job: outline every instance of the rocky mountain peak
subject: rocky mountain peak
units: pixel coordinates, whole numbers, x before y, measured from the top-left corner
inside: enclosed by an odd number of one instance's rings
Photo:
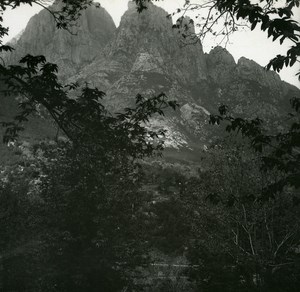
[[[200,42],[192,46],[183,45],[183,40],[180,33],[176,29],[172,29],[173,24],[166,11],[150,2],[147,7],[142,13],[138,13],[134,2],[129,2],[128,9],[122,17],[119,28],[117,30],[116,36],[109,48],[109,55],[123,64],[123,68],[129,71],[136,70],[136,68],[144,68],[144,66],[136,65],[142,60],[149,63],[150,59],[153,68],[157,67],[160,72],[166,74],[175,75],[178,79],[187,81],[195,79],[191,75],[199,79],[206,79],[206,63],[204,59],[204,54]],[[161,60],[164,60],[164,70],[161,72]],[[154,59],[157,65],[153,67]]]
[[[191,34],[195,34],[195,28],[194,23],[190,17],[188,16],[184,16],[182,20],[181,21],[181,25],[188,34],[190,33]]]
[[[217,46],[213,48],[208,55],[208,59],[212,66],[213,65],[222,64],[230,66],[235,66],[236,64],[234,59],[232,55],[224,48],[220,46]]]
[[[241,78],[254,81],[273,90],[279,90],[281,86],[281,81],[280,77],[276,72],[272,71],[268,71],[264,69],[264,68],[254,61],[246,58],[245,57],[241,57],[238,61],[237,65],[237,69],[239,74]]]
[[[96,58],[106,45],[113,37],[116,28],[112,18],[104,8],[92,5],[87,9],[82,11],[77,23],[68,31],[56,28],[56,25],[52,15],[48,11],[44,10],[32,17],[28,23],[24,31],[18,40],[14,45],[15,51],[5,56],[7,64],[13,64],[18,62],[20,58],[27,54],[38,55],[45,55],[48,61],[59,64],[60,66],[60,75],[69,76],[76,73],[78,69],[91,62]],[[61,5],[59,0],[49,9],[57,10],[57,6]]]
[[[229,82],[232,76],[231,76],[233,72],[235,69],[236,65],[235,61],[233,57],[225,48],[218,46],[210,50],[209,54],[206,54],[206,58],[208,71],[208,75],[212,80],[214,82],[221,84],[225,84]]]

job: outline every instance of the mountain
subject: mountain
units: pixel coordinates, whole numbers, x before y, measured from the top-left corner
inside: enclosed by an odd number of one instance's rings
[[[71,77],[69,81],[83,81],[87,80],[107,92],[107,102],[114,111],[132,104],[137,93],[149,96],[163,92],[171,99],[176,99],[181,105],[180,110],[175,114],[168,114],[164,120],[156,118],[152,120],[152,127],[165,127],[170,134],[166,144],[175,147],[183,147],[192,148],[205,145],[211,139],[216,130],[207,124],[209,113],[216,112],[219,104],[227,104],[235,114],[245,115],[249,117],[260,116],[271,124],[285,114],[289,108],[288,99],[299,92],[296,88],[281,81],[279,76],[273,72],[267,72],[252,60],[242,58],[236,63],[228,51],[220,47],[216,47],[208,54],[204,54],[200,41],[190,46],[185,44],[181,34],[177,29],[172,29],[172,22],[167,16],[167,12],[151,3],[146,11],[140,14],[136,10],[134,3],[129,2],[128,9],[123,16],[113,39],[103,51],[96,61],[85,67],[77,74]]]
[[[16,63],[24,56],[29,53],[33,55],[43,55],[47,57],[47,61],[59,64],[60,68],[60,72],[62,76],[70,76],[74,74],[85,65],[93,62],[104,47],[112,40],[116,27],[111,17],[104,8],[93,5],[81,12],[81,16],[75,25],[71,27],[69,31],[61,29],[57,29],[53,16],[47,11],[43,10],[31,18],[22,34],[16,39],[12,41],[12,45],[15,49],[14,52],[5,56],[7,64]],[[53,11],[57,11],[59,3],[49,7]]]
[[[148,97],[164,92],[170,98],[178,101],[181,107],[176,113],[168,112],[165,118],[156,117],[151,120],[151,128],[165,128],[168,132],[166,144],[170,148],[190,150],[203,147],[211,141],[215,135],[222,131],[207,124],[210,113],[216,113],[219,105],[224,104],[228,105],[234,114],[246,117],[254,117],[258,116],[267,121],[269,127],[281,127],[280,122],[289,110],[289,98],[299,94],[299,90],[293,86],[281,81],[279,75],[273,72],[266,72],[259,64],[245,58],[240,58],[237,63],[226,49],[219,47],[214,48],[209,54],[204,54],[200,40],[192,45],[185,44],[181,31],[173,28],[171,19],[167,18],[167,12],[151,3],[147,4],[149,8],[141,14],[137,12],[134,2],[129,1],[128,9],[122,17],[119,27],[116,28],[110,15],[102,8],[91,7],[83,12],[76,27],[76,35],[55,28],[55,24],[51,16],[47,11],[43,11],[33,17],[20,37],[14,43],[16,50],[13,54],[5,56],[7,63],[15,63],[26,53],[45,55],[49,61],[58,63],[60,69],[59,74],[67,82],[77,81],[82,84],[87,81],[107,93],[105,102],[112,111],[118,111],[123,108],[134,104],[135,96],[139,93]],[[189,26],[192,33],[195,27]],[[187,17],[184,23],[190,23]]]

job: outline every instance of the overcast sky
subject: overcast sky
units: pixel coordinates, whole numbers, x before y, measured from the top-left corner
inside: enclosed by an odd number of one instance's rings
[[[244,56],[255,61],[264,67],[272,57],[274,57],[278,54],[284,54],[290,46],[287,44],[280,46],[279,42],[273,42],[269,39],[267,39],[266,34],[262,32],[258,28],[254,31],[239,31],[230,37],[230,42],[226,48],[232,54],[236,61],[242,56]],[[12,11],[6,11],[4,15],[4,25],[10,27],[10,35],[4,39],[7,41],[16,35],[25,28],[27,23],[32,16],[40,11],[42,7],[35,5],[32,6],[24,5]],[[118,27],[122,15],[126,11],[128,0],[99,0],[102,5],[110,14]],[[295,75],[299,69],[299,62],[291,68],[283,69],[280,74],[281,78],[282,79],[300,88],[300,84]],[[174,12],[177,8],[182,7],[184,0],[163,0],[154,3],[159,6],[160,6],[170,13]],[[204,51],[209,52],[212,47],[216,45],[213,39],[205,39],[203,45]],[[295,19],[300,19],[300,8],[296,12]],[[280,2],[285,2],[285,0],[277,0]],[[194,0],[194,2],[200,2],[198,0]]]

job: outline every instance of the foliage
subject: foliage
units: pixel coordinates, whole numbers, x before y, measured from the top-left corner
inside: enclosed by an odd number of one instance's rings
[[[226,129],[227,132],[234,132],[239,133],[250,140],[250,144],[253,149],[259,153],[262,153],[262,162],[261,169],[267,171],[275,169],[281,173],[282,175],[281,179],[270,183],[264,190],[262,194],[262,198],[267,200],[271,197],[275,197],[276,193],[281,191],[286,187],[291,187],[299,189],[299,181],[300,175],[299,171],[300,167],[300,155],[299,153],[300,141],[299,98],[294,98],[290,101],[295,111],[295,114],[290,114],[290,119],[288,129],[273,134],[263,129],[263,121],[258,118],[250,120],[234,117],[228,113],[228,108],[222,105],[219,109],[220,115],[211,115],[210,123],[215,124],[219,124],[223,121],[228,123]]]
[[[44,105],[50,115],[68,139],[60,138],[56,141],[41,143],[25,151],[25,161],[18,162],[12,169],[4,169],[0,196],[3,201],[17,201],[18,205],[2,204],[2,211],[5,228],[1,230],[2,238],[7,239],[1,244],[7,255],[4,264],[16,266],[14,260],[27,262],[29,256],[37,261],[31,266],[23,266],[30,274],[26,276],[6,268],[15,279],[22,277],[23,281],[15,290],[30,291],[39,289],[52,291],[55,287],[61,291],[65,291],[88,288],[92,291],[101,287],[107,291],[115,291],[130,283],[135,266],[143,264],[146,254],[144,247],[141,211],[143,207],[142,198],[139,194],[140,179],[142,174],[137,159],[154,155],[163,149],[163,131],[154,132],[144,126],[152,114],[163,114],[163,109],[169,106],[176,108],[176,102],[167,101],[165,95],[161,94],[151,99],[145,99],[138,94],[135,108],[126,108],[124,113],[110,114],[100,102],[104,92],[85,86],[79,96],[70,96],[70,86],[64,87],[58,83],[55,73],[55,66],[43,62],[44,58],[27,56],[27,67],[13,66],[3,73],[10,88],[9,94],[21,94],[27,98],[20,102],[20,112],[16,117],[15,122],[3,123],[7,128],[4,142],[18,138],[19,124],[27,120],[28,116],[37,110],[36,105]],[[13,282],[11,276],[3,280],[5,288],[12,289]],[[43,267],[38,277],[42,281],[38,283],[31,278],[37,273],[37,267]],[[26,227],[22,230],[18,225],[22,220]],[[25,247],[33,241],[34,249]],[[17,242],[21,246],[11,247],[12,242]],[[25,249],[20,254],[16,253],[16,249]],[[11,212],[19,214],[12,219]],[[47,262],[48,266],[43,265],[43,261]],[[31,202],[32,195],[35,201]],[[35,219],[32,223],[31,216]]]
[[[135,108],[126,108],[123,113],[110,114],[101,102],[104,92],[84,86],[79,92],[76,84],[62,86],[58,81],[56,65],[47,63],[43,56],[34,57],[29,55],[20,60],[26,66],[12,66],[2,69],[2,75],[7,87],[6,93],[13,96],[18,94],[23,97],[19,104],[19,112],[12,123],[2,122],[7,129],[3,142],[17,141],[18,134],[22,129],[21,124],[27,121],[29,116],[43,108],[49,116],[63,132],[63,136],[55,142],[47,142],[33,146],[24,162],[17,163],[12,171],[4,170],[1,199],[11,201],[17,201],[16,210],[20,215],[15,217],[15,221],[5,215],[13,212],[14,207],[4,204],[2,212],[7,225],[18,232],[11,235],[9,229],[0,230],[3,237],[12,236],[3,247],[7,254],[13,254],[5,259],[4,264],[16,266],[16,261],[27,262],[28,257],[34,258],[36,262],[29,266],[18,263],[30,273],[26,276],[6,268],[14,278],[24,278],[19,286],[14,288],[19,291],[46,290],[53,291],[54,288],[63,291],[86,289],[96,291],[100,286],[107,291],[117,291],[127,285],[131,285],[135,267],[144,263],[146,252],[144,248],[142,221],[140,213],[143,206],[139,191],[141,171],[138,163],[138,159],[154,155],[163,149],[163,131],[154,132],[145,126],[151,116],[155,114],[163,115],[167,107],[177,108],[176,102],[168,101],[164,93],[147,100],[138,94]],[[8,289],[13,289],[12,277],[2,280]],[[26,245],[32,242],[31,235],[34,239],[34,249],[27,249]],[[28,227],[22,230],[17,226],[21,220]],[[27,197],[33,195],[39,204],[33,203]],[[20,208],[28,207],[32,212],[20,212]],[[12,248],[11,242],[19,242],[20,246]],[[32,275],[39,275],[40,282],[33,280]],[[32,226],[31,215],[37,220]],[[16,249],[26,250],[18,255]],[[42,266],[41,273],[35,270]],[[22,188],[15,186],[18,181]]]
[[[4,142],[7,143],[17,138],[18,132],[22,130],[21,124],[29,119],[27,117],[37,111],[37,106],[43,106],[57,125],[70,140],[74,143],[79,144],[84,141],[85,144],[93,143],[97,142],[101,143],[103,148],[110,146],[116,146],[125,148],[130,151],[132,156],[139,152],[139,154],[149,154],[151,151],[149,144],[145,139],[146,136],[153,138],[164,132],[155,133],[140,125],[149,121],[149,117],[154,114],[163,114],[163,109],[169,106],[176,108],[177,104],[173,101],[167,101],[165,95],[161,94],[151,99],[146,100],[142,96],[138,95],[136,99],[137,108],[126,108],[124,113],[119,113],[115,115],[110,114],[101,103],[101,100],[105,94],[96,88],[94,89],[90,88],[86,85],[78,96],[72,95],[72,91],[78,88],[78,84],[62,85],[57,78],[57,67],[55,64],[47,63],[43,56],[32,56],[28,55],[20,61],[26,66],[12,66],[0,68],[1,75],[8,88],[3,93],[10,95],[20,95],[25,98],[19,104],[20,111],[16,117],[14,122],[2,123],[7,129],[4,138]],[[119,139],[117,144],[111,145],[111,139]],[[161,149],[161,144],[159,141],[156,149]]]
[[[153,131],[145,126],[151,116],[156,114],[163,115],[166,108],[176,109],[178,103],[168,100],[164,93],[149,99],[137,95],[135,108],[127,108],[121,113],[109,113],[101,101],[105,93],[86,84],[81,90],[78,84],[63,85],[57,78],[57,65],[46,62],[45,57],[28,55],[21,59],[20,64],[10,66],[0,65],[0,76],[5,85],[2,89],[5,94],[12,97],[19,96],[19,111],[13,122],[1,121],[6,130],[3,139],[4,143],[17,145],[19,134],[30,117],[38,112],[43,111],[47,119],[52,120],[63,135],[57,135],[56,141],[50,141],[31,146],[24,150],[22,145],[20,161],[10,167],[4,167],[1,173],[0,195],[1,205],[1,247],[4,253],[0,266],[5,271],[0,282],[4,290],[29,291],[98,291],[100,286],[104,291],[118,291],[133,284],[136,266],[144,264],[146,257],[143,223],[140,213],[143,207],[142,197],[139,192],[141,171],[138,159],[159,154],[163,147],[164,131]],[[90,5],[92,1],[63,1],[59,11],[52,10],[55,6],[47,8],[57,21],[57,27],[66,29],[80,14],[80,10]],[[1,13],[10,5],[13,9],[21,4],[37,4],[46,5],[44,1],[7,1],[1,3]],[[7,29],[2,27],[0,38],[7,34]],[[13,49],[8,46],[1,46],[2,50],[9,51]]]
[[[141,262],[143,240],[135,241],[143,231],[135,229],[140,226],[137,211],[141,204],[142,197],[138,196],[139,177],[134,166],[123,162],[120,170],[120,164],[110,163],[109,171],[93,156],[95,162],[85,161],[86,157],[79,149],[75,150],[69,142],[50,143],[46,142],[23,150],[26,155],[22,155],[20,160],[16,165],[2,171],[2,180],[0,193],[2,222],[1,235],[1,247],[4,252],[3,261],[5,272],[1,282],[4,289],[8,290],[13,289],[17,291],[52,291],[56,289],[60,291],[78,290],[89,288],[90,292],[101,287],[108,291],[115,291],[129,283],[126,279],[126,272]],[[21,266],[26,273],[16,269],[16,265]],[[105,155],[101,152],[97,158]]]
[[[299,229],[299,205],[294,205],[293,194],[297,195],[292,189],[286,190],[277,195],[274,199],[266,201],[259,200],[263,188],[275,177],[281,175],[275,171],[266,172],[260,170],[261,160],[253,151],[242,145],[232,146],[233,142],[229,141],[230,143],[210,149],[204,161],[205,169],[199,172],[199,178],[191,180],[184,184],[181,193],[182,211],[191,227],[188,244],[188,254],[194,269],[190,270],[190,276],[197,281],[200,290],[208,291],[296,291],[299,284],[299,253],[298,249],[300,237]]]

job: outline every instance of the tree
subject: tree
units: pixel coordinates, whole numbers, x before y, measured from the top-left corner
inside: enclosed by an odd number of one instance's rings
[[[139,210],[142,206],[143,197],[139,195],[140,172],[137,164],[133,165],[124,155],[122,163],[116,159],[103,165],[102,161],[105,156],[103,152],[96,154],[84,153],[67,142],[62,141],[57,143],[47,141],[33,146],[21,146],[24,152],[17,163],[10,167],[3,167],[1,174],[0,196],[1,204],[1,243],[3,271],[0,282],[4,290],[29,291],[53,291],[54,287],[62,291],[85,289],[93,291],[100,288],[109,291],[114,291],[130,284],[132,277],[128,279],[129,271],[134,271],[134,267],[143,264],[142,257],[146,251],[144,247],[142,221],[139,221]]]
[[[210,124],[227,123],[226,132],[241,134],[256,152],[256,165],[254,173],[261,173],[265,176],[276,172],[276,176],[271,176],[262,186],[257,179],[247,190],[239,188],[242,196],[249,195],[241,199],[230,192],[236,184],[240,185],[238,179],[238,172],[231,177],[222,178],[221,185],[209,180],[209,188],[216,187],[214,191],[209,194],[210,199],[221,205],[216,210],[201,208],[203,201],[203,183],[199,183],[200,187],[192,196],[190,204],[186,202],[181,205],[187,206],[183,213],[191,214],[191,218],[200,217],[196,222],[192,221],[193,226],[204,226],[205,214],[210,218],[210,224],[203,229],[196,229],[194,237],[199,237],[200,246],[193,241],[192,250],[197,253],[192,253],[191,259],[204,268],[193,275],[194,279],[199,276],[205,283],[213,285],[209,288],[213,291],[224,290],[224,285],[228,285],[228,291],[232,290],[235,284],[237,289],[242,289],[241,285],[247,290],[252,291],[262,285],[263,289],[282,291],[287,288],[296,291],[299,268],[292,265],[297,262],[298,256],[294,254],[293,264],[289,263],[288,257],[279,265],[277,261],[277,251],[284,247],[286,255],[297,248],[297,244],[292,248],[288,242],[292,236],[299,237],[299,225],[294,225],[294,218],[299,218],[299,186],[300,176],[299,169],[300,165],[299,146],[300,137],[299,126],[299,98],[292,96],[290,102],[295,112],[291,113],[283,131],[275,133],[269,132],[264,129],[262,120],[258,118],[250,120],[230,115],[228,107],[224,105],[219,108],[219,115],[211,115]],[[193,41],[203,40],[208,34],[221,37],[221,41],[228,40],[229,36],[241,26],[249,25],[252,31],[259,25],[261,30],[265,32],[274,41],[279,40],[281,45],[285,42],[293,44],[285,56],[278,55],[270,61],[266,68],[279,72],[285,66],[294,66],[300,54],[299,46],[300,28],[299,23],[293,19],[293,13],[299,6],[299,1],[287,1],[280,3],[276,1],[261,1],[255,4],[248,1],[215,0],[196,3],[187,0],[183,9],[179,9],[174,13],[180,16],[173,28],[181,30],[183,38],[189,38]],[[233,279],[219,277],[228,268],[226,276],[233,275],[231,268],[239,267],[238,261],[243,262],[241,271],[236,274],[237,278]],[[279,239],[275,240],[269,229],[274,224],[272,211],[276,213],[278,221],[276,232]],[[235,244],[239,250],[245,252],[246,257],[239,255],[231,262],[232,255],[231,244]],[[195,19],[187,23],[184,17],[188,11],[199,12]],[[215,179],[220,172],[224,175],[221,164],[211,172],[211,176]],[[199,27],[199,33],[195,35],[189,28],[189,23]],[[147,8],[146,1],[139,1],[141,11]],[[264,255],[260,258],[254,244],[264,251]],[[204,280],[202,275],[209,271],[208,266],[212,267],[213,276],[209,272]],[[263,269],[258,273],[260,278],[255,278],[257,266]],[[207,230],[211,231],[206,238],[207,242],[202,239]],[[259,191],[255,190],[249,192],[255,186],[263,188]],[[232,226],[238,226],[244,235],[237,231]],[[229,235],[233,229],[235,240]],[[194,212],[197,198],[200,202]],[[215,250],[219,248],[223,251],[218,254]],[[281,278],[283,282],[277,281],[276,277]],[[242,156],[238,159],[242,161],[246,158]],[[291,217],[290,210],[296,212]],[[222,280],[220,288],[216,285]],[[247,178],[251,178],[252,174],[248,173]],[[257,229],[262,236],[256,235]],[[239,173],[246,170],[239,168]],[[291,236],[289,228],[293,229]],[[219,243],[224,243],[221,249]],[[252,254],[249,258],[246,253]],[[245,280],[248,284],[242,285]],[[229,231],[228,226],[233,228]]]
[[[220,122],[227,122],[226,132],[239,132],[243,137],[249,139],[250,146],[261,155],[262,162],[261,169],[267,171],[275,169],[280,172],[282,175],[280,180],[271,182],[264,188],[261,199],[266,200],[275,196],[279,192],[288,186],[299,190],[299,181],[300,175],[299,171],[300,163],[300,153],[299,155],[300,139],[299,102],[300,102],[299,98],[292,98],[291,104],[296,113],[290,113],[289,124],[285,130],[275,133],[269,133],[264,129],[262,120],[258,118],[251,120],[244,119],[240,117],[236,118],[229,114],[227,106],[221,106],[219,110],[220,115],[212,115],[210,121],[213,124],[220,124]],[[295,195],[294,199],[297,203],[299,198]]]
[[[0,200],[12,204],[3,204],[1,211],[1,220],[5,223],[1,229],[1,236],[8,240],[0,243],[5,252],[3,257],[4,275],[1,283],[5,290],[30,291],[67,291],[98,290],[100,286],[106,291],[115,291],[131,284],[127,276],[132,280],[135,266],[143,264],[146,253],[142,236],[143,230],[139,215],[143,206],[139,196],[140,170],[138,159],[159,154],[163,147],[163,139],[164,131],[152,131],[145,126],[151,116],[155,114],[162,115],[167,107],[177,108],[176,102],[168,100],[164,93],[147,100],[140,95],[136,96],[136,108],[127,108],[121,113],[109,113],[101,102],[104,92],[96,88],[90,88],[87,84],[81,90],[77,84],[61,84],[57,76],[57,65],[48,63],[44,57],[27,55],[20,60],[21,65],[6,66],[0,64],[0,74],[5,86],[2,92],[12,97],[17,95],[22,97],[17,115],[13,121],[1,123],[6,129],[3,140],[6,144],[12,141],[16,143],[23,126],[31,116],[42,108],[63,133],[65,141],[50,141],[31,146],[26,153],[11,169],[5,167],[1,174]],[[67,29],[78,17],[81,9],[91,5],[91,1],[62,1],[62,7],[58,12],[45,7],[54,17],[59,28]],[[1,3],[2,12],[9,6],[14,8],[21,4],[36,4],[45,5],[43,1],[7,1]],[[13,48],[1,44],[1,51],[9,51]],[[1,37],[7,33],[7,29],[1,27]],[[15,266],[21,266],[23,270],[17,270]],[[16,246],[14,242],[19,242],[21,246]],[[30,220],[33,215],[34,221]]]
[[[299,283],[299,261],[298,246],[300,233],[299,224],[299,205],[294,205],[293,190],[284,190],[273,199],[266,201],[259,200],[262,190],[276,177],[280,180],[281,174],[275,170],[265,172],[260,169],[261,159],[246,143],[234,143],[232,139],[227,143],[219,144],[210,149],[203,161],[204,170],[199,173],[199,178],[190,180],[183,185],[180,199],[186,223],[191,227],[191,234],[187,237],[188,255],[194,268],[189,271],[191,278],[197,281],[199,289],[207,291],[297,291]]]
[[[271,132],[264,129],[263,121],[259,118],[248,120],[242,117],[235,117],[231,115],[227,106],[223,104],[219,109],[219,115],[211,115],[210,124],[227,123],[226,132],[241,134],[256,152],[257,157],[260,167],[257,171],[261,171],[266,175],[275,172],[277,176],[271,176],[269,180],[264,184],[259,196],[254,196],[249,200],[248,204],[241,209],[244,217],[249,219],[247,212],[252,213],[253,205],[260,204],[253,209],[263,210],[269,209],[271,203],[277,210],[279,220],[284,220],[291,209],[298,210],[300,173],[299,172],[300,162],[299,149],[300,145],[299,103],[299,98],[292,96],[290,100],[294,112],[290,114],[289,121],[284,125],[285,129],[279,132]],[[248,1],[233,1],[221,0],[219,1],[205,1],[199,5],[186,0],[184,9],[176,12],[182,15],[174,27],[179,28],[185,27],[184,38],[190,31],[187,24],[183,20],[184,14],[191,10],[200,12],[195,21],[191,20],[191,23],[196,23],[199,27],[200,32],[197,36],[203,39],[207,34],[220,35],[223,40],[228,40],[229,36],[237,30],[240,25],[249,25],[252,31],[258,25],[274,41],[279,40],[281,45],[285,42],[292,44],[285,56],[279,55],[270,60],[265,69],[279,72],[285,66],[294,66],[300,56],[299,37],[300,26],[298,22],[293,19],[293,13],[299,6],[299,1],[286,1],[279,4],[275,1],[261,1],[255,4]],[[256,221],[268,216],[257,212],[247,224],[242,227],[250,241],[252,236],[249,227],[253,230]],[[265,225],[261,225],[265,230],[261,233],[269,236],[269,224],[266,219]],[[285,240],[291,237],[289,233],[284,235],[279,248],[286,244]],[[236,205],[236,197],[230,197],[230,204]],[[283,228],[279,222],[278,233],[284,233]],[[228,192],[232,187],[232,183],[223,190]],[[281,200],[288,202],[289,206],[280,203]],[[251,265],[245,265],[246,271],[251,269]],[[295,232],[299,233],[299,226],[295,226]],[[270,250],[275,250],[279,247],[270,246]],[[232,211],[225,209],[223,215]],[[293,227],[293,222],[289,221],[289,227]],[[300,214],[296,212],[294,217],[298,218]],[[213,199],[218,199],[213,192]],[[232,181],[237,182],[236,175]],[[251,254],[256,254],[254,248]],[[268,275],[274,274],[275,269]],[[278,286],[271,289],[280,289]],[[227,200],[222,203],[228,204]],[[271,244],[275,243],[270,239]],[[204,17],[202,13],[206,13]]]

